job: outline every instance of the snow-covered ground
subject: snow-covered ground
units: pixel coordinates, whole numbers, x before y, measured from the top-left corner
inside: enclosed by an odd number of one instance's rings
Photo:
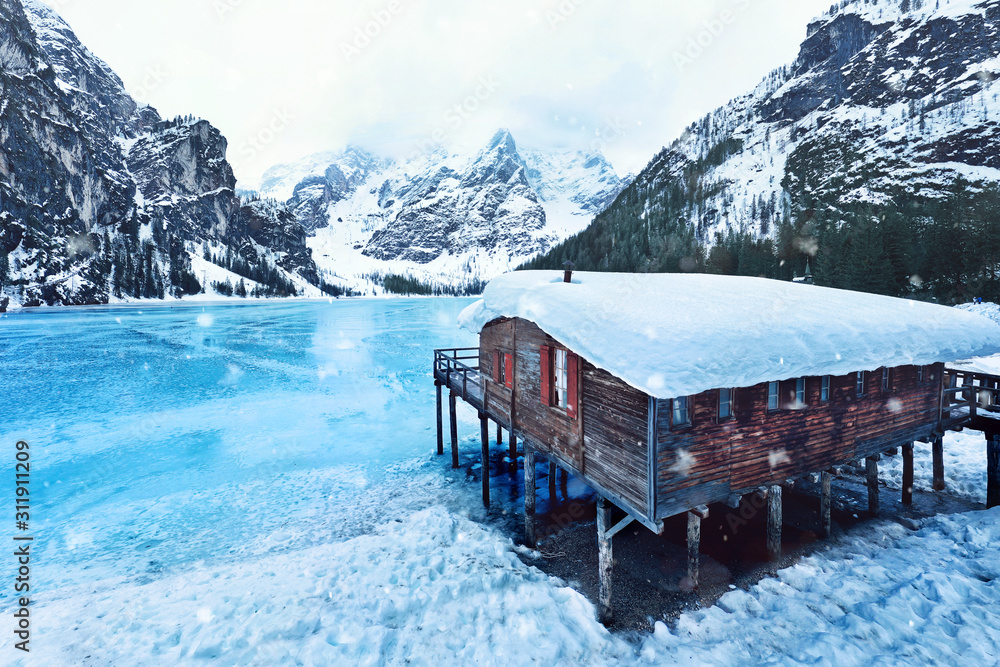
[[[747,590],[731,591],[717,604],[641,635],[611,634],[596,622],[594,607],[581,595],[532,566],[533,559],[493,526],[480,507],[478,486],[434,456],[434,399],[429,352],[436,346],[475,344],[474,337],[455,328],[456,315],[472,300],[422,299],[266,302],[37,310],[0,315],[0,388],[5,416],[0,426],[2,452],[21,437],[32,442],[34,560],[31,655],[15,654],[10,628],[0,628],[0,663],[18,665],[89,665],[618,664],[995,664],[1000,657],[1000,510],[936,517],[914,533],[894,523],[875,523]],[[949,485],[976,498],[984,446],[969,433],[947,438]],[[477,416],[462,409],[460,427],[466,460],[478,459]],[[0,619],[11,620],[12,589],[0,586]],[[918,452],[918,477],[929,480]]]

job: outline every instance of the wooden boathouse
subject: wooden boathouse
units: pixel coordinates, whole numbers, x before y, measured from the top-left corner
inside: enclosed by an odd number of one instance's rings
[[[932,444],[935,489],[944,489],[943,435],[947,429],[975,428],[987,434],[989,459],[989,506],[1000,505],[1000,378],[945,366],[963,359],[1000,353],[1000,326],[983,317],[955,309],[885,297],[754,278],[685,275],[579,274],[519,271],[491,282],[481,300],[462,313],[461,324],[480,335],[479,348],[435,350],[434,372],[438,404],[438,454],[444,454],[443,391],[448,391],[452,465],[459,467],[456,400],[468,402],[480,415],[483,456],[483,500],[489,506],[489,421],[509,431],[510,460],[516,462],[518,440],[524,447],[526,543],[535,544],[535,453],[588,484],[598,493],[599,607],[605,620],[611,615],[612,537],[634,521],[661,534],[665,518],[688,514],[688,578],[697,586],[701,523],[714,503],[736,506],[742,496],[756,492],[767,499],[768,551],[773,559],[781,555],[781,490],[787,481],[813,475],[821,479],[820,534],[831,534],[831,469],[864,458],[872,513],[879,510],[878,464],[881,453],[901,447],[904,459],[903,502],[912,502],[914,441]],[[626,515],[613,525],[612,505]]]

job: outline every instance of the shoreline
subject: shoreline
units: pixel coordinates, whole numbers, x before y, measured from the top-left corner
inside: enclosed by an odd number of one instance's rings
[[[383,301],[409,299],[468,299],[479,298],[479,295],[458,296],[446,295],[407,295],[392,294],[376,296],[370,295],[332,297],[328,296],[292,297],[248,297],[188,298],[119,300],[107,303],[60,305],[21,306],[12,303],[4,313],[0,313],[0,317],[16,313],[60,312],[74,310],[105,308],[110,309],[144,307],[156,308],[171,307],[239,305],[260,305],[266,303],[291,302],[327,302],[332,303],[338,301]]]

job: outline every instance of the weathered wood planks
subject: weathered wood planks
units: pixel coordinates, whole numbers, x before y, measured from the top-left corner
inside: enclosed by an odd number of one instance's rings
[[[670,423],[670,401],[657,402],[657,520],[680,513],[695,505],[724,501],[731,493],[739,494],[860,458],[871,456],[917,439],[930,439],[937,426],[940,378],[944,367],[938,364],[927,371],[923,382],[919,381],[916,366],[892,369],[889,389],[881,390],[881,373],[868,373],[865,395],[858,397],[854,375],[830,378],[830,401],[821,400],[822,378],[806,378],[806,404],[800,409],[767,410],[767,384],[734,391],[734,418],[718,421],[716,390],[693,397],[692,426],[673,429]],[[782,398],[794,397],[796,382],[781,383]]]

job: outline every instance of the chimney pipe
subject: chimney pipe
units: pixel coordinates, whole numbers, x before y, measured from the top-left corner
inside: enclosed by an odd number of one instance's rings
[[[564,283],[572,283],[573,270],[576,265],[572,262],[567,260],[563,265],[565,270],[564,275]]]

